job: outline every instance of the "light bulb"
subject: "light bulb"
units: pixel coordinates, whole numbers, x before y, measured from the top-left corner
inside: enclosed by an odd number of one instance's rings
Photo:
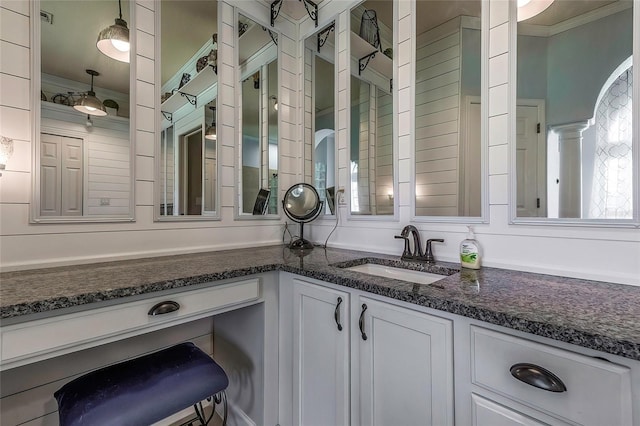
[[[130,50],[130,43],[127,41],[115,39],[111,39],[111,42],[114,48],[121,52],[129,52]]]

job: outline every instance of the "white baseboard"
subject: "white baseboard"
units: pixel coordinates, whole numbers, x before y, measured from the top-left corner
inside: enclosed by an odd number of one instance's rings
[[[228,426],[256,426],[256,424],[245,412],[232,402],[228,400],[228,409],[229,411],[227,423]],[[223,413],[222,410],[222,404],[218,404],[216,407],[216,413],[222,418]]]

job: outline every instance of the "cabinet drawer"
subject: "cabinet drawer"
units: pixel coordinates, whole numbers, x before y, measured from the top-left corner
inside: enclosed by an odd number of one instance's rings
[[[21,365],[25,359],[31,362],[94,346],[118,339],[167,327],[194,319],[199,315],[203,316],[208,313],[214,314],[217,309],[257,299],[260,295],[259,277],[249,280],[152,298],[38,320],[7,326],[0,329],[1,364],[3,368]],[[158,303],[169,300],[177,302],[180,306],[177,311],[155,316],[148,315],[149,310]]]
[[[508,335],[472,326],[471,331],[472,361],[472,383],[560,419],[585,425],[631,425],[631,381],[629,368],[594,358]],[[532,364],[543,368],[557,376],[566,386],[566,392],[553,392],[535,387],[517,379],[510,372],[512,366],[521,363]]]
[[[545,426],[547,425],[518,412],[472,393],[472,408],[473,412],[472,421],[472,426]]]

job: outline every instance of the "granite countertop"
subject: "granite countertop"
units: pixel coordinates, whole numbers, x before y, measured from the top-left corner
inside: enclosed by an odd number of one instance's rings
[[[256,248],[233,250],[13,272],[0,273],[0,319],[23,319],[15,317],[51,312],[55,310],[189,286],[276,270],[285,271],[448,312],[573,344],[633,359],[640,360],[640,287],[491,268],[459,271],[459,265],[443,263],[428,265],[422,263],[400,262],[399,257],[356,251],[317,248],[301,258],[282,245]],[[448,275],[443,279],[429,285],[422,285],[350,271],[340,268],[367,262],[396,265]]]

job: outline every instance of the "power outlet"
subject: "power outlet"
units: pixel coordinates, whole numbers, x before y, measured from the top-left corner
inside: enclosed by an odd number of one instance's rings
[[[109,206],[110,204],[110,198],[101,198],[100,201],[100,206]]]
[[[337,193],[338,201],[338,205],[341,206],[346,206],[345,191],[344,187],[340,187],[338,190],[338,195]]]

